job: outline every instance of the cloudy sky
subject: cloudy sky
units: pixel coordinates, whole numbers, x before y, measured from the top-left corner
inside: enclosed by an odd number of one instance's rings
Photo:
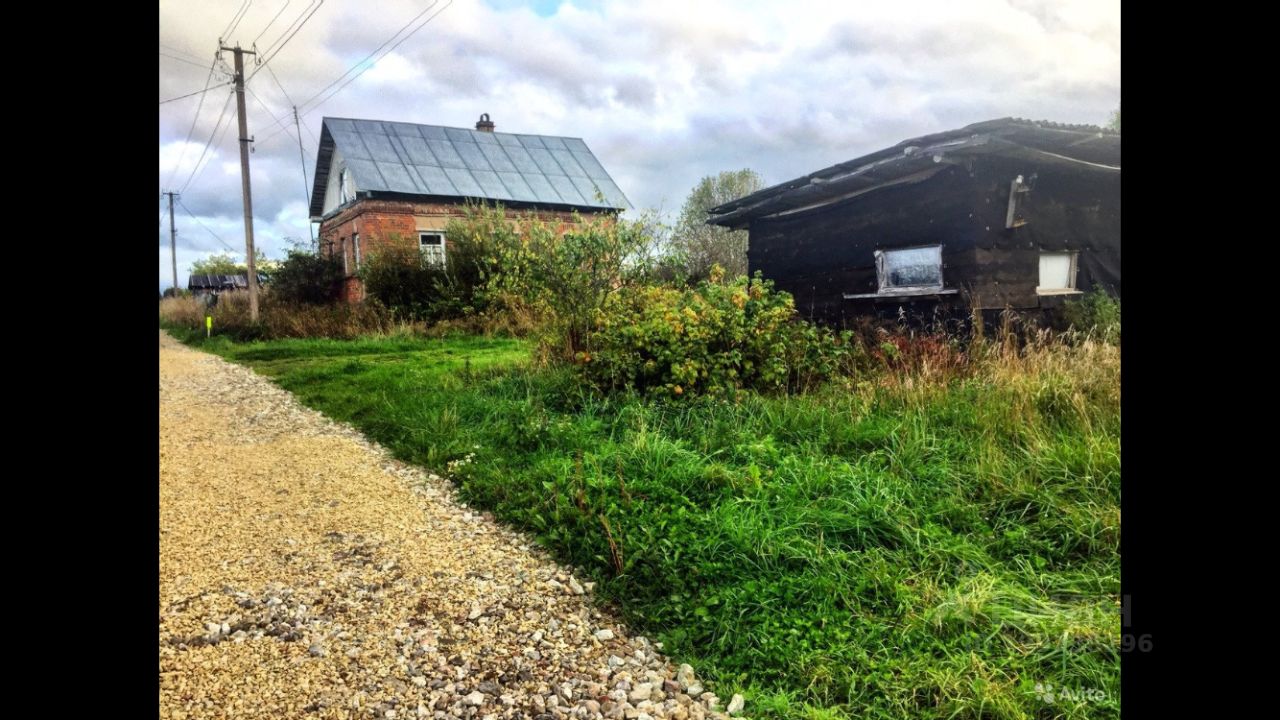
[[[583,137],[635,207],[674,213],[700,176],[750,166],[771,185],[924,134],[1006,116],[1103,125],[1120,101],[1120,0],[942,0],[749,2],[742,0],[437,0],[351,0],[250,0],[160,1],[159,94],[161,101],[204,89],[220,33],[246,47],[255,43],[271,61],[248,81],[248,130],[257,140],[251,159],[256,242],[270,257],[282,257],[290,238],[309,239],[307,196],[290,107],[300,105],[307,178],[313,177],[320,122],[325,115],[469,127],[486,111],[501,131]],[[226,86],[160,105],[158,203],[160,288],[171,285],[168,218],[161,190],[183,191],[176,213],[179,282],[184,284],[192,260],[235,247],[243,257],[244,237],[234,100]],[[378,62],[330,96],[344,72],[374,52]],[[418,15],[429,23],[388,52],[407,32],[396,33]],[[230,79],[220,68],[212,75],[215,87]]]

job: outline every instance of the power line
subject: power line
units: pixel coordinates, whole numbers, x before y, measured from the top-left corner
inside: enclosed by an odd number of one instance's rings
[[[273,41],[265,47],[257,57],[270,53],[289,33],[291,29],[294,29],[316,2],[316,0],[309,0],[307,5]]]
[[[357,68],[372,58],[396,37],[430,10],[437,5],[439,0],[435,0],[417,15],[411,19],[394,34],[366,57],[354,65],[328,85],[302,103],[300,107],[305,107],[331,87],[332,87]],[[369,68],[366,68],[359,73],[354,77],[358,77]],[[406,39],[418,30],[416,29],[403,39]],[[376,61],[369,66],[376,65]],[[395,46],[390,49],[394,50]],[[397,42],[397,46],[401,43]]]
[[[195,62],[181,57],[163,52],[159,52],[160,56],[169,58],[181,62],[199,67],[204,68],[204,64]]]
[[[172,181],[178,170],[185,155],[187,144],[189,143],[203,106],[205,95],[201,95],[200,102],[198,105],[187,136],[183,143],[178,160],[170,174],[168,181],[165,185],[172,185]],[[209,73],[205,85],[207,89],[211,82],[213,74],[217,61],[210,64]]]
[[[286,0],[284,5],[255,38],[251,41],[250,45],[256,45],[257,40],[261,38],[262,36],[281,15],[291,2],[291,0]]]
[[[240,254],[227,243],[215,232],[201,221],[185,204],[180,197],[177,200],[178,205],[194,220],[209,233],[230,252],[234,255]]]
[[[320,0],[310,12],[305,16],[297,26],[269,56],[257,63],[258,67],[253,73],[249,75],[246,81],[254,76],[268,63],[277,56],[292,39],[318,10],[325,0]],[[306,10],[304,7],[304,14]]]
[[[200,61],[201,59],[199,56],[191,52],[175,46],[164,43],[159,43],[159,47],[184,56],[194,61]]]
[[[285,121],[276,116],[274,113],[264,100],[263,100],[255,93],[250,88],[246,86],[246,90],[258,103],[269,116],[278,123]]]
[[[281,91],[289,105],[293,106],[295,104],[292,100],[274,72],[269,66],[265,66],[269,75]]]
[[[247,9],[251,6],[253,0],[247,0],[244,5],[242,10],[232,26],[228,30],[223,33],[223,37],[226,37],[233,33],[247,13]]]
[[[329,100],[348,85],[377,64],[378,61],[394,50],[401,44],[449,7],[454,0],[451,0],[443,7],[431,15],[388,49],[379,57],[366,67],[344,82],[317,103],[313,101],[375,55],[409,27],[419,18],[438,4],[440,0],[436,0],[430,5],[404,25],[386,41],[366,57],[354,65],[327,86],[298,106],[300,116],[304,116]],[[285,126],[266,136],[261,142],[265,142],[284,131]],[[306,110],[301,109],[310,105]]]
[[[196,164],[193,168],[192,173],[179,191],[179,193],[185,192],[186,188],[190,185],[201,165],[201,161],[203,160],[209,149],[214,143],[214,139],[217,135],[224,119],[227,117],[227,109],[229,108],[232,95],[229,92],[218,120]]]
[[[161,105],[197,95],[200,95],[216,88],[227,86],[233,84],[232,82],[226,82],[219,85],[211,87],[207,87],[201,90],[165,100],[159,102]]]
[[[230,31],[232,23],[236,21],[247,7],[249,0],[245,0],[232,19],[220,34],[220,37],[226,37]]]

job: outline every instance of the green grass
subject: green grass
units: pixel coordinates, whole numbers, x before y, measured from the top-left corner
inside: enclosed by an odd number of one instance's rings
[[[465,499],[534,534],[561,558],[593,574],[605,599],[679,661],[689,661],[723,698],[743,691],[750,716],[773,718],[1102,718],[1119,716],[1119,615],[1120,431],[1118,349],[1108,347],[1047,349],[1026,362],[991,362],[968,377],[867,383],[796,397],[738,396],[736,400],[669,402],[585,393],[569,372],[533,369],[522,341],[469,338],[235,343],[189,336],[188,341],[266,374],[311,406],[354,425],[404,459],[445,473],[450,461],[476,454],[452,473]],[[1038,682],[1107,699],[1041,701],[1032,690]]]

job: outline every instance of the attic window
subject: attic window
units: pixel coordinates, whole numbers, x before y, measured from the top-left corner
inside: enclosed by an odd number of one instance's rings
[[[350,190],[349,177],[347,169],[343,168],[339,174],[339,200],[340,204],[344,204],[350,200]]]
[[[439,232],[420,232],[419,237],[420,249],[424,259],[428,264],[443,267],[446,261],[444,233]]]
[[[941,290],[943,286],[941,249],[940,245],[900,249],[875,251],[876,262],[880,293],[890,293],[912,291]]]

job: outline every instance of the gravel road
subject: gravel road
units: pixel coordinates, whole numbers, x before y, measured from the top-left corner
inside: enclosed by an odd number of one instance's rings
[[[450,718],[481,720],[575,718],[724,718],[723,709],[741,713],[740,696],[724,701],[705,691],[689,666],[674,667],[655,645],[592,606],[592,588],[520,536],[456,500],[449,483],[393,460],[350,428],[331,422],[254,372],[184,346],[160,333],[159,673],[161,718]]]

